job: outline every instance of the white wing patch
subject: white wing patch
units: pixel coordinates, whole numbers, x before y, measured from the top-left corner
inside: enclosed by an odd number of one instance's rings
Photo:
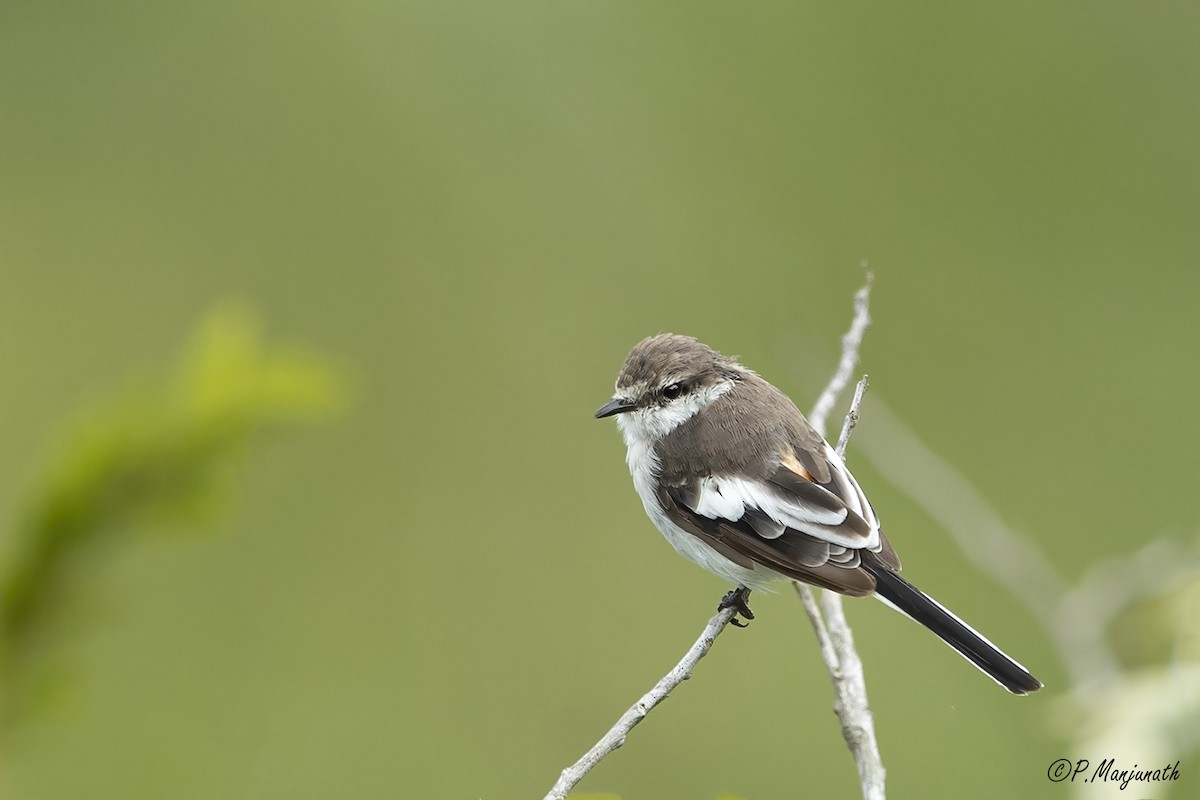
[[[872,529],[877,531],[879,524],[874,512],[863,491],[837,454],[833,447],[825,442],[825,456],[827,461],[832,469],[833,479],[837,489],[834,493],[845,503],[850,510],[856,513],[864,519]]]
[[[780,523],[799,529],[804,525],[837,526],[846,520],[847,509],[831,510],[807,505],[799,502],[791,503],[784,500],[757,481],[734,477],[707,478],[704,484],[719,484],[719,490],[714,488],[713,494],[725,495],[726,507],[735,500],[738,507],[736,516],[725,516],[733,520],[740,519],[745,505],[757,508]],[[711,494],[706,491],[701,494],[701,504]],[[697,512],[709,516],[698,507]]]
[[[741,520],[748,508],[756,509],[766,515],[775,525],[757,523],[752,524],[757,534],[767,539],[779,538],[789,528],[832,544],[851,549],[877,549],[880,542],[877,522],[869,504],[856,483],[830,449],[831,462],[837,487],[848,501],[845,507],[834,510],[805,503],[799,498],[790,499],[754,480],[730,476],[705,478],[700,482],[694,512],[711,519]],[[866,537],[840,529],[851,512],[863,517],[870,524],[871,532]]]

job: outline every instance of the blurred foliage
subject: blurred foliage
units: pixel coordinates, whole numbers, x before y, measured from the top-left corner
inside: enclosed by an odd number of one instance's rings
[[[1147,769],[1181,760],[1186,764],[1200,748],[1200,613],[1200,574],[1192,567],[1190,579],[1158,598],[1128,610],[1120,627],[1125,635],[1117,637],[1123,657],[1134,664],[1122,669],[1116,680],[1087,687],[1077,687],[1074,693],[1055,702],[1052,718],[1064,739],[1071,742],[1076,753],[1135,753]],[[1117,788],[1072,783],[1071,793],[1079,799],[1122,796]],[[1169,783],[1155,787],[1156,796],[1182,796],[1182,790]],[[1179,560],[1195,565],[1194,552]]]
[[[53,570],[57,586],[29,614],[19,660],[35,664],[39,636],[84,622],[68,663],[86,668],[88,691],[12,731],[3,797],[102,800],[445,797],[508,800],[536,796],[688,647],[726,586],[677,557],[644,517],[612,426],[593,420],[630,345],[649,333],[674,329],[736,354],[807,408],[828,378],[864,258],[878,274],[863,367],[873,382],[850,459],[915,582],[1029,666],[1048,686],[1026,702],[1007,697],[923,631],[871,601],[846,603],[865,666],[892,797],[1063,798],[1045,770],[1072,737],[1049,722],[1068,681],[1043,627],[948,541],[945,529],[862,455],[881,432],[873,402],[886,405],[1044,551],[1066,580],[1157,537],[1192,540],[1200,417],[1184,408],[1200,387],[1188,346],[1200,340],[1200,47],[1200,4],[755,2],[644,3],[217,0],[195,3],[0,3],[0,287],[0,520],[28,508],[22,537],[38,520],[24,487],[42,486],[43,443],[79,405],[140,365],[164,363],[179,328],[223,296],[248,297],[285,330],[340,354],[363,386],[336,432],[278,440],[247,462],[231,536],[116,550],[89,582],[101,603],[70,602],[92,560],[68,555]],[[761,598],[755,627],[711,652],[685,691],[579,786],[629,799],[787,796],[852,797],[858,783],[830,708],[828,679],[794,597]],[[221,508],[240,445],[197,476],[213,493],[180,491],[119,523],[112,492],[64,494],[109,507],[108,535]],[[139,411],[157,427],[187,413]],[[30,570],[36,559],[4,544]]]
[[[1125,671],[1119,680],[1100,687],[1090,693],[1086,707],[1063,700],[1056,702],[1052,718],[1076,753],[1136,753],[1139,761],[1146,769],[1180,760],[1188,764],[1200,744],[1200,663],[1192,661]],[[1095,787],[1078,784],[1071,787],[1072,794],[1080,799],[1097,797]],[[1185,796],[1182,789],[1167,784],[1156,788],[1157,796]],[[1107,796],[1119,796],[1110,789]]]
[[[157,532],[171,531],[173,523],[208,521],[226,505],[253,435],[261,429],[324,417],[343,405],[343,384],[337,370],[319,354],[264,343],[254,311],[245,305],[220,306],[205,320],[175,367],[162,377],[130,390],[106,409],[90,409],[36,491],[25,521],[7,539],[11,553],[0,576],[0,663],[5,690],[12,688],[25,661],[55,634],[54,612],[71,597],[71,589],[86,578],[100,549],[140,523]],[[7,696],[6,710],[11,710],[14,698]]]

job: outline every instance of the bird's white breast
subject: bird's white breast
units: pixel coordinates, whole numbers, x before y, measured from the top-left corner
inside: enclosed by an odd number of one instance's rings
[[[630,470],[635,488],[642,501],[647,515],[677,552],[712,573],[734,584],[762,590],[782,577],[764,568],[748,569],[732,562],[707,545],[699,538],[676,526],[670,519],[659,502],[657,494],[660,461],[654,450],[655,437],[647,434],[662,428],[658,425],[647,425],[642,415],[654,412],[636,411],[620,416],[617,421],[627,445],[626,460]]]

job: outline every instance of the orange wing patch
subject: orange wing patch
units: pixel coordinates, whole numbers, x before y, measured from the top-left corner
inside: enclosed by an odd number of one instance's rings
[[[783,467],[811,482],[815,482],[812,476],[801,464],[790,450],[785,450],[780,452],[780,462]]]

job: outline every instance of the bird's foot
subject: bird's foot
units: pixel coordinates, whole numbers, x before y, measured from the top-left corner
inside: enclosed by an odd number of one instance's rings
[[[718,611],[722,611],[730,608],[734,609],[735,613],[730,622],[737,627],[747,627],[747,623],[740,621],[739,616],[749,620],[754,619],[754,615],[748,605],[748,600],[751,590],[744,586],[740,586],[725,594],[718,605]]]

